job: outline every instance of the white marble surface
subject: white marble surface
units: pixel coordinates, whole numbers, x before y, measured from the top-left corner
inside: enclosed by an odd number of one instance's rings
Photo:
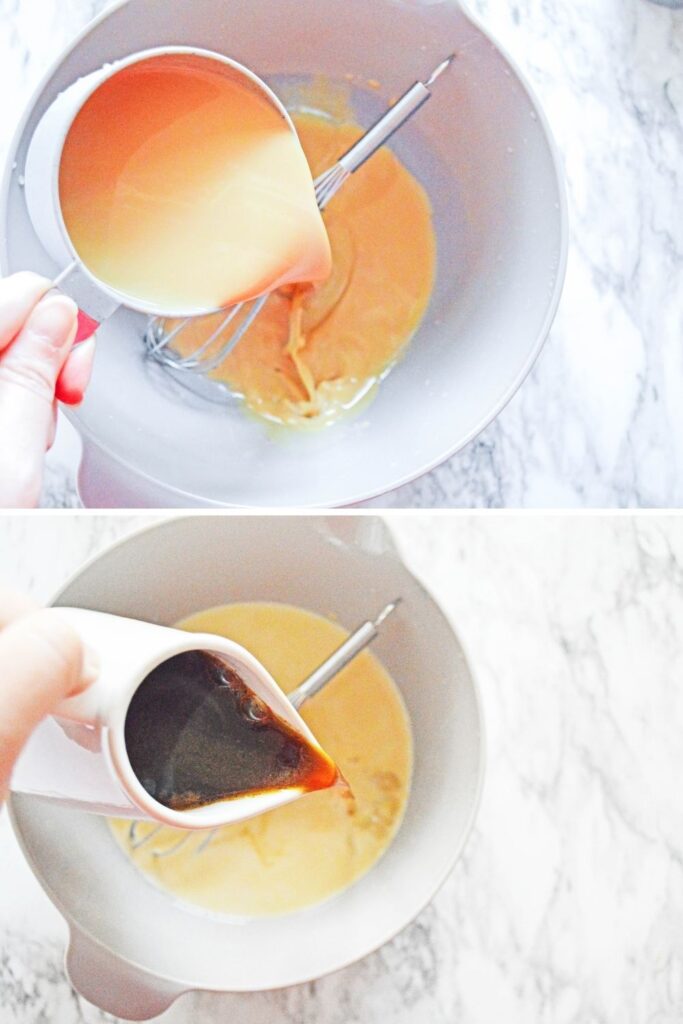
[[[479,676],[488,731],[488,773],[480,815],[463,859],[432,905],[395,941],[358,965],[313,985],[268,995],[232,997],[187,996],[163,1020],[169,1024],[393,1024],[602,1024],[672,1024],[683,1019],[683,820],[680,797],[683,774],[683,517],[419,516],[393,517],[392,526],[412,568],[422,577],[456,623]],[[62,971],[64,927],[21,858],[5,818],[0,818],[0,1019],[3,1024],[101,1024],[105,1018],[72,995]],[[45,599],[80,562],[140,520],[55,516],[0,519],[0,578]]]
[[[418,507],[680,507],[683,503],[683,216],[683,11],[675,12],[636,0],[472,0],[471,7],[523,68],[544,104],[566,164],[573,236],[566,289],[552,335],[530,379],[497,421],[461,454],[422,479],[372,503],[379,506]],[[93,15],[106,6],[105,0],[0,0],[0,152],[30,92],[49,62]],[[75,447],[66,436],[51,459],[44,504],[57,507],[74,504]]]

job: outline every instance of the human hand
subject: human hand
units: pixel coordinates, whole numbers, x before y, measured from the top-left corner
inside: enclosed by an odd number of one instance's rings
[[[72,300],[61,294],[47,294],[53,288],[50,281],[32,273],[19,273],[0,281],[0,508],[32,508],[37,505],[41,488],[44,456],[54,442],[58,402],[77,406],[82,400],[91,375],[95,344],[93,338],[74,348],[78,310]]]
[[[95,680],[97,670],[75,631],[59,614],[59,610],[41,609],[24,597],[0,589],[0,805],[8,793],[12,769],[24,745],[37,725],[65,699],[81,692]]]

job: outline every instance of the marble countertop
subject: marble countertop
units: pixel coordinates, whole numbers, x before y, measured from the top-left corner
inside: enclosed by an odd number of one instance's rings
[[[212,1024],[233,1019],[243,1024],[485,1024],[597,1024],[604,1021],[670,1024],[683,1018],[683,820],[680,809],[683,715],[683,519],[670,517],[434,516],[393,517],[391,526],[412,569],[423,579],[457,626],[480,680],[488,737],[488,771],[481,810],[463,858],[428,910],[393,942],[354,967],[312,985],[271,994],[238,997],[188,996],[163,1018],[165,1024]],[[3,1024],[104,1024],[105,1017],[73,996],[62,970],[65,927],[23,862],[5,815],[0,817],[0,1019]],[[65,516],[0,518],[0,579],[45,599],[87,557],[140,523],[140,519]]]
[[[371,503],[391,507],[677,507],[683,504],[683,289],[681,285],[683,253],[683,14],[637,0],[471,0],[471,7],[526,73],[545,107],[566,165],[572,234],[566,290],[548,343],[530,378],[495,423],[462,453],[420,480]],[[91,17],[107,6],[104,0],[0,0],[0,155],[32,88],[49,63]],[[43,504],[52,507],[73,506],[77,445],[66,427],[50,460]]]

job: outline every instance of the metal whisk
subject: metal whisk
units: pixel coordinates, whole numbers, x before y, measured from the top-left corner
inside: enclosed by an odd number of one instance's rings
[[[220,324],[191,355],[183,356],[174,350],[173,344],[196,318],[183,320],[168,331],[165,319],[151,318],[144,337],[148,356],[170,369],[208,375],[219,367],[243,338],[263,308],[269,297],[268,293],[258,298],[232,306]],[[314,182],[317,202],[322,212],[350,177],[408,121],[431,97],[431,88],[440,76],[448,69],[455,58],[454,53],[439,64],[426,81],[415,83],[334,165]]]
[[[321,665],[298,687],[287,696],[290,702],[297,711],[326,686],[352,661],[378,637],[381,626],[400,604],[402,599],[398,598],[386,606],[375,619],[364,623]],[[130,824],[128,839],[131,850],[136,851],[147,845],[157,837],[167,827],[159,824],[140,836],[141,822],[135,821]],[[194,833],[188,831],[167,849],[152,852],[155,858],[164,858],[176,853],[185,846]],[[195,850],[194,855],[204,852],[220,829],[211,829],[202,839]]]

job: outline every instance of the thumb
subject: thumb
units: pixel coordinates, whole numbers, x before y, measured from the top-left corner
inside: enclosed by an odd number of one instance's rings
[[[24,326],[6,350],[0,354],[0,507],[31,507],[37,504],[41,485],[43,460],[50,441],[56,385],[71,350],[77,326],[77,308],[71,299],[61,295],[49,295],[37,304]]]
[[[54,610],[42,610],[22,617],[8,626],[0,635],[0,802],[7,795],[13,766],[32,731],[64,699],[82,690],[93,678],[84,667],[84,651],[77,633]]]

